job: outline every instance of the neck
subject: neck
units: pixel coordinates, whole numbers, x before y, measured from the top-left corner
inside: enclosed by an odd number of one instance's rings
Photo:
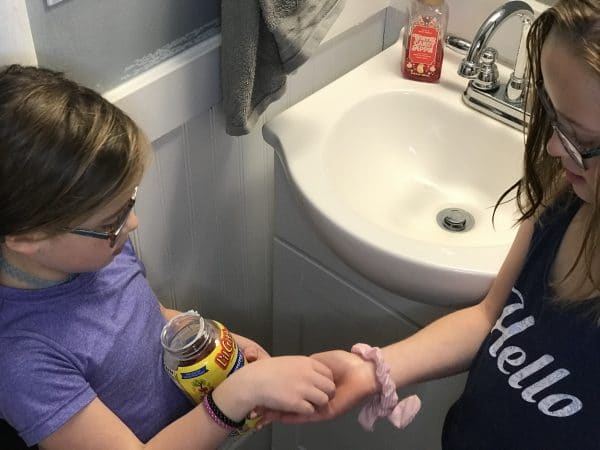
[[[59,285],[71,280],[73,278],[73,274],[68,274],[64,279],[53,280],[42,278],[27,272],[8,262],[2,252],[0,252],[0,279],[4,285],[11,287],[34,289],[39,289],[51,287]]]

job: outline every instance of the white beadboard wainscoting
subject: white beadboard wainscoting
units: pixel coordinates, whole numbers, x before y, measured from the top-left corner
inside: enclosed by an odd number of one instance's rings
[[[273,231],[273,182],[274,152],[262,139],[261,128],[266,120],[300,100],[382,50],[385,40],[394,39],[385,33],[386,21],[397,20],[397,13],[389,8],[383,8],[367,19],[325,42],[316,54],[288,78],[287,93],[269,108],[251,134],[241,137],[226,136],[218,78],[218,38],[208,41],[105,94],[107,98],[123,108],[141,125],[153,142],[154,160],[141,186],[136,211],[140,219],[139,229],[134,235],[135,245],[146,267],[148,277],[157,294],[167,306],[183,310],[196,309],[207,317],[217,318],[236,332],[251,337],[270,349],[272,328],[271,258]]]

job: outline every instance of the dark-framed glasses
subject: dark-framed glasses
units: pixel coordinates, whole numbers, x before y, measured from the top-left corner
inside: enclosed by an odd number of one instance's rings
[[[114,223],[111,225],[107,226],[108,231],[100,231],[82,228],[65,229],[70,233],[99,239],[108,240],[111,248],[114,246],[127,221],[128,218],[135,204],[138,188],[138,186],[135,186],[132,196],[124,207],[118,213]]]
[[[550,124],[560,140],[567,153],[577,165],[580,169],[587,170],[584,160],[600,155],[600,147],[593,148],[584,150],[569,133],[565,130],[558,120],[558,116],[544,87],[543,80],[539,80],[536,84],[536,90],[538,98],[549,118]]]

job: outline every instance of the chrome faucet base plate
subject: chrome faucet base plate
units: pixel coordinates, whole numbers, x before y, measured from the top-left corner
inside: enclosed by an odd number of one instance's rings
[[[528,112],[524,112],[522,104],[513,104],[506,100],[504,91],[501,87],[491,91],[483,91],[473,87],[471,80],[465,90],[462,97],[464,103],[470,107],[505,124],[517,129],[523,130],[529,121],[530,115]]]

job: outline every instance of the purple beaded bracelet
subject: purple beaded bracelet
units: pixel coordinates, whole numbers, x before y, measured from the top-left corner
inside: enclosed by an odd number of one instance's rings
[[[243,428],[245,422],[245,418],[237,422],[231,419],[224,413],[219,408],[214,401],[212,396],[212,392],[211,392],[205,396],[203,401],[203,405],[208,414],[215,423],[229,431],[234,430],[239,430]]]

